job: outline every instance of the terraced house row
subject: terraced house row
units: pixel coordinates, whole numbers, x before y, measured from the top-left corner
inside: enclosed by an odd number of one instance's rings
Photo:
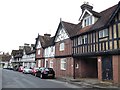
[[[80,16],[78,24],[75,24],[67,22],[60,20],[57,30],[54,36],[52,38],[50,34],[44,34],[44,36],[38,34],[35,44],[35,58],[36,66],[39,67],[50,67],[54,69],[56,74],[56,77],[61,77],[82,78],[96,78],[100,80],[109,80],[115,83],[120,83],[120,32],[120,1],[119,3],[103,11],[99,12],[94,11],[92,6],[86,3],[82,5],[81,4],[82,13]]]

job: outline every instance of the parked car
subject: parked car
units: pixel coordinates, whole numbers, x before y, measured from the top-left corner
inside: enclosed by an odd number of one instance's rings
[[[23,70],[23,73],[26,74],[31,74],[32,73],[32,69],[31,69],[27,67],[26,66]]]
[[[13,66],[6,66],[8,67],[3,67],[3,69],[13,70]]]
[[[9,71],[10,70],[13,70],[13,66],[8,66]]]
[[[51,68],[49,68],[41,67],[40,70],[39,69],[37,73],[36,71],[36,76],[40,77],[41,79],[46,78],[55,78],[55,71]]]
[[[22,66],[21,65],[18,69],[19,72],[23,72],[24,67]]]
[[[35,67],[32,69],[32,73],[31,74],[35,76],[36,76],[36,73],[41,69],[39,67]]]
[[[20,66],[23,66],[21,65],[15,65],[13,68],[14,71],[18,71]]]

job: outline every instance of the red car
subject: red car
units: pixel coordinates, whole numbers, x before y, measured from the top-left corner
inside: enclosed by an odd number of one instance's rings
[[[18,69],[19,72],[22,72],[24,68],[23,66],[20,66]]]
[[[41,69],[37,67],[36,67],[32,69],[32,75],[36,76],[36,73]]]

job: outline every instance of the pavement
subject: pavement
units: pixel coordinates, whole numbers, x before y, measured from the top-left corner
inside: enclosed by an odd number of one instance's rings
[[[100,89],[103,88],[101,89],[105,88],[108,89],[106,88],[113,89],[120,89],[120,86],[118,85],[116,85],[111,82],[104,81],[100,81],[97,79],[95,79],[91,78],[93,79],[89,78],[85,79],[87,78],[75,79],[74,79],[63,77],[61,78],[56,78],[56,79],[61,81],[70,83],[75,85],[87,87],[85,88],[96,88]]]
[[[2,68],[0,68],[0,90],[2,89]]]

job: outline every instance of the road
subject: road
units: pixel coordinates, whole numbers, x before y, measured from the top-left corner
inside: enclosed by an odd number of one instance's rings
[[[9,70],[3,69],[2,72],[2,88],[79,88],[79,87],[68,83],[59,81],[55,79],[41,79],[32,75],[28,74],[24,74],[20,72]]]
[[[0,67],[0,90],[2,89],[2,69]]]

